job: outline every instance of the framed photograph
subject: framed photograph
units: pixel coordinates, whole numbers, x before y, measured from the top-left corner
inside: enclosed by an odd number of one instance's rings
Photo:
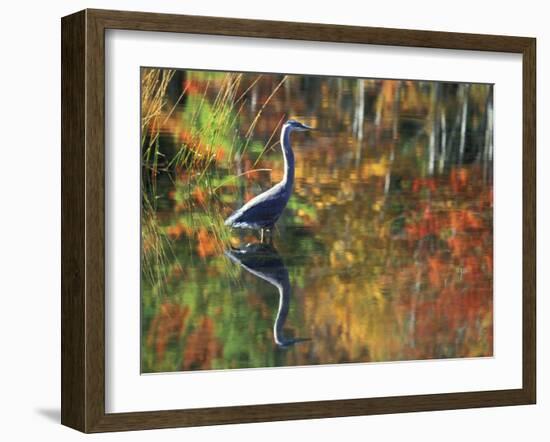
[[[535,248],[535,38],[94,10],[87,10],[62,18],[62,423],[84,432],[96,432],[529,404],[536,399]]]

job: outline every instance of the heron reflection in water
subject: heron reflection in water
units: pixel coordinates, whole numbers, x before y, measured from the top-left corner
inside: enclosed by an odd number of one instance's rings
[[[288,271],[282,259],[275,248],[268,244],[256,243],[247,245],[244,248],[228,250],[224,253],[235,263],[253,275],[267,282],[277,288],[279,295],[279,304],[277,313],[273,328],[274,342],[281,348],[285,348],[293,345],[299,342],[311,340],[308,338],[288,338],[284,336],[284,327],[289,311],[291,296],[291,286]]]
[[[295,120],[289,120],[282,126],[280,144],[281,142],[284,164],[284,174],[282,180],[271,188],[253,198],[238,210],[225,220],[225,225],[235,228],[260,229],[260,241],[264,243],[264,231],[268,231],[271,233],[274,226],[287,204],[292,193],[295,173],[295,161],[293,152],[290,141],[290,134],[294,131],[305,131],[314,129]]]

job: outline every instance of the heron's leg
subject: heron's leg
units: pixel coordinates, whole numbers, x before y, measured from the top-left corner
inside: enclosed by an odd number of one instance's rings
[[[273,245],[273,228],[269,228],[269,237],[268,241],[269,245]]]
[[[264,228],[261,228],[260,231],[260,242],[263,243],[264,243]]]

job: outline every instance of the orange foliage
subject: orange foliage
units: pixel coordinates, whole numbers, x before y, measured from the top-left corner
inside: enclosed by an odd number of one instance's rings
[[[219,341],[215,336],[214,331],[214,323],[212,319],[205,315],[200,321],[198,326],[189,336],[186,343],[183,357],[182,370],[197,369],[211,369],[212,360],[222,355],[222,347]]]
[[[206,193],[198,186],[196,186],[192,192],[192,195],[196,202],[202,205],[205,203],[206,199]]]
[[[157,361],[162,361],[164,357],[166,347],[169,342],[174,339],[179,339],[184,329],[185,321],[189,314],[189,307],[173,303],[167,302],[160,305],[159,309],[152,321],[147,336],[147,346],[151,347],[154,346]]]
[[[222,146],[218,146],[214,148],[215,156],[215,160],[217,161],[221,161],[225,158],[226,154],[224,149]]]
[[[191,230],[186,226],[180,223],[177,224],[168,226],[166,230],[167,235],[172,239],[178,239],[182,237],[184,235],[189,235],[191,234]]]
[[[191,131],[184,129],[182,129],[180,133],[180,140],[187,145],[193,145],[197,142],[197,137],[194,137],[191,132]]]
[[[183,87],[187,94],[192,95],[197,94],[201,94],[205,91],[205,87],[201,81],[189,79],[185,81],[184,82]]]
[[[212,256],[216,254],[216,243],[215,238],[213,238],[206,228],[200,228],[197,234],[197,241],[198,239],[197,248],[197,252],[200,257],[204,259],[209,256]]]
[[[458,193],[464,191],[468,185],[469,179],[469,171],[465,168],[456,168],[451,170],[450,177],[450,182],[451,188],[454,193]]]

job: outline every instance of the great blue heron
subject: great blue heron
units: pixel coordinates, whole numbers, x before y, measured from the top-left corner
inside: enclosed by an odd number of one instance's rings
[[[235,228],[239,228],[260,229],[261,243],[264,239],[264,230],[271,230],[285,208],[292,193],[295,169],[295,162],[290,140],[290,134],[294,131],[304,131],[314,129],[295,120],[288,120],[282,127],[280,141],[282,148],[284,163],[284,174],[282,180],[271,188],[253,198],[229,217],[225,221],[225,225]]]
[[[281,348],[286,348],[303,341],[309,341],[309,338],[288,338],[284,336],[283,328],[287,318],[289,311],[291,296],[291,288],[289,274],[283,261],[277,251],[272,245],[255,243],[257,244],[248,244],[244,248],[227,250],[225,253],[231,260],[253,275],[267,282],[277,288],[279,295],[279,304],[277,313],[273,328],[273,334],[276,345]]]

